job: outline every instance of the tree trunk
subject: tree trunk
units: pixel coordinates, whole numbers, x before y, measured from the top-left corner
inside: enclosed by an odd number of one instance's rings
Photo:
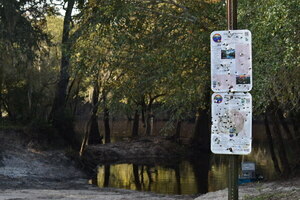
[[[68,115],[66,109],[66,105],[67,89],[69,81],[70,53],[71,47],[71,43],[69,38],[71,26],[71,19],[72,11],[74,7],[75,0],[68,0],[68,4],[64,18],[63,28],[62,45],[62,53],[60,70],[59,79],[57,86],[53,103],[52,108],[49,119],[52,123],[54,127],[58,130],[66,142],[72,145],[76,150],[79,146],[79,145],[75,138],[75,133],[73,127],[73,123],[72,119]]]
[[[300,146],[300,134],[299,127],[298,127],[300,123],[299,122],[299,117],[298,119],[297,115],[293,116],[291,118],[293,126],[293,130],[295,134],[295,138],[297,142],[298,146]]]
[[[266,113],[265,116],[264,121],[266,133],[267,137],[267,139],[269,146],[271,157],[274,165],[275,171],[278,173],[276,174],[281,174],[281,172],[278,162],[275,152],[275,150],[272,136],[268,120],[267,115]]]
[[[281,109],[277,109],[279,110],[277,111],[280,122],[286,134],[288,140],[291,141],[295,138],[294,137],[289,127],[288,128],[288,123],[287,125],[285,118],[284,120],[284,115]]]
[[[71,45],[69,40],[71,20],[72,11],[74,6],[75,0],[69,0],[68,3],[67,9],[64,18],[63,28],[62,45],[62,53],[60,71],[59,77],[59,81],[57,86],[53,104],[51,113],[51,117],[55,119],[57,114],[63,113],[65,110],[67,93],[67,89],[69,81],[70,54],[71,46]]]
[[[152,105],[149,104],[147,109],[147,113],[146,126],[146,135],[149,136],[153,134],[153,118]]]
[[[132,133],[132,137],[136,137],[138,136],[139,124],[139,113],[138,108],[135,112],[133,124]]]
[[[282,174],[284,177],[288,177],[289,176],[291,172],[291,168],[290,168],[286,151],[283,140],[284,140],[282,134],[279,124],[278,115],[276,112],[272,112],[271,114],[271,118],[273,123],[273,131],[276,136],[278,139],[278,148],[280,160],[282,164],[283,170],[282,169]]]
[[[104,111],[103,116],[104,118],[103,119],[105,131],[105,144],[110,143],[111,141],[109,120],[110,116],[109,118],[109,110],[107,106],[106,97],[106,93],[107,92],[103,91],[103,113]]]
[[[2,96],[2,75],[0,72],[0,122],[2,119],[2,103],[3,105]]]
[[[299,129],[298,127],[300,123],[299,124],[299,120],[297,121],[296,119],[300,119],[295,115],[294,114],[291,118],[293,129],[295,136],[295,143],[299,149],[300,143],[300,134]],[[300,155],[299,153],[295,156],[297,156],[296,164],[299,168],[300,164],[300,158],[299,160]]]
[[[105,144],[110,143],[111,141],[110,131],[109,118],[109,111],[106,107],[104,110],[104,120],[105,136]]]
[[[95,81],[93,93],[92,97],[92,101],[93,109],[92,108],[91,122],[89,132],[90,132],[89,135],[88,144],[101,144],[102,142],[102,137],[100,137],[99,129],[98,124],[98,118],[97,114],[99,101],[99,90],[98,81],[99,80]]]
[[[143,128],[146,128],[145,115],[145,109],[143,105],[142,108],[142,118]]]
[[[292,132],[289,127],[285,119],[284,118],[283,112],[279,109],[278,112],[279,120],[286,134],[288,141],[289,144],[293,150],[295,160],[299,160],[300,150],[296,137],[292,134]]]
[[[175,138],[175,140],[179,141],[180,139],[181,127],[182,121],[181,120],[177,120],[176,127],[176,131],[174,136]]]

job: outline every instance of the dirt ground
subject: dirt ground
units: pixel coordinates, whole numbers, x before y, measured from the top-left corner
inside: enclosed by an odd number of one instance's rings
[[[99,188],[88,184],[88,179],[84,173],[74,166],[76,164],[66,157],[63,151],[55,150],[37,150],[33,141],[23,139],[22,132],[14,131],[0,131],[0,200],[26,200],[47,199],[76,200],[83,199],[96,200],[136,200],[140,199],[151,200],[166,200],[177,199],[188,200],[192,199],[201,200],[223,200],[227,199],[227,190],[223,190],[209,193],[197,197],[197,195],[192,196],[174,195],[163,195],[146,192],[140,192],[127,190],[108,188]],[[251,200],[259,199],[282,200],[286,199],[295,200],[300,200],[300,178],[295,178],[291,180],[277,182],[248,184],[239,188],[240,199]]]

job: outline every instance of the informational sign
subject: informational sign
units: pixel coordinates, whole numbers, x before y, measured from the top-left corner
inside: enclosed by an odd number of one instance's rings
[[[220,154],[228,154],[245,155],[251,153],[252,135],[252,96],[248,93],[214,93],[212,96],[212,124],[211,145],[211,149],[213,153]]]
[[[215,92],[246,92],[252,90],[252,61],[251,32],[248,30],[228,30],[224,31],[215,31],[211,33],[211,89]]]

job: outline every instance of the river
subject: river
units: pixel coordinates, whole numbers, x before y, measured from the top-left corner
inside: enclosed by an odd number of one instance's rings
[[[193,155],[194,158],[189,160],[181,160],[171,164],[147,165],[140,166],[129,163],[111,165],[99,166],[97,176],[90,180],[90,184],[95,184],[101,187],[109,187],[143,191],[148,191],[165,194],[202,194],[226,188],[227,184],[228,157],[225,155],[219,155],[212,154],[208,155]],[[265,180],[273,180],[278,178],[275,172],[272,160],[270,154],[268,144],[266,140],[264,126],[260,123],[254,123],[253,128],[253,146],[251,154],[244,156],[239,156],[239,162],[256,162],[256,173],[262,175]],[[130,136],[130,130],[131,124],[126,121],[111,121],[112,142],[127,140]],[[191,135],[193,127],[193,123],[183,123],[181,133],[181,140],[186,142]],[[168,132],[160,132],[165,122],[155,122],[154,135],[168,135]],[[102,123],[100,123],[100,130],[103,130]]]

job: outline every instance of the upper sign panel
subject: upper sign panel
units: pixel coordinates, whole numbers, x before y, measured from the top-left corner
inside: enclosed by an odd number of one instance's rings
[[[252,88],[252,45],[251,32],[248,30],[229,30],[225,31],[215,31],[211,33],[211,89],[215,92],[249,92]]]

